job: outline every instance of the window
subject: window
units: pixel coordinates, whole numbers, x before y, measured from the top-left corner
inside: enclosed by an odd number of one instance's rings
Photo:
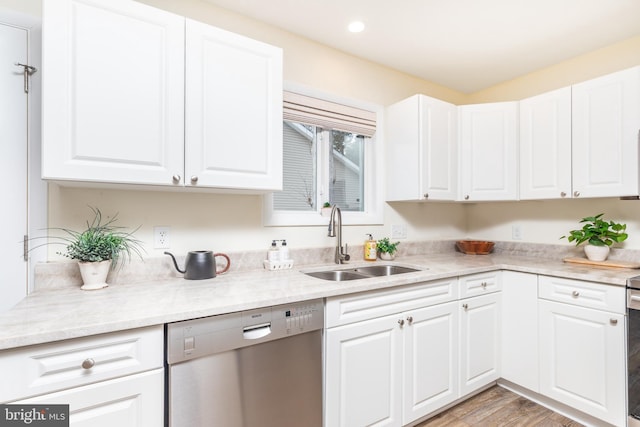
[[[382,212],[381,182],[378,163],[381,157],[377,152],[379,148],[375,135],[377,113],[328,100],[313,98],[295,93],[285,92],[285,119],[283,127],[283,191],[265,196],[264,211],[265,225],[326,225],[327,219],[320,216],[321,208],[325,202],[341,207],[344,224],[378,224],[382,222]]]

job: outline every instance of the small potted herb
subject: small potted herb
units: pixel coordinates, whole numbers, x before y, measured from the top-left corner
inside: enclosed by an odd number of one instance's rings
[[[329,217],[331,213],[332,207],[331,203],[327,202],[325,202],[322,207],[321,210],[321,215],[324,217]]]
[[[393,260],[397,251],[397,246],[401,243],[399,242],[391,243],[389,238],[385,237],[377,241],[377,249],[379,258],[383,260]]]
[[[587,259],[594,261],[604,261],[608,257],[610,248],[613,244],[622,242],[627,239],[626,224],[622,224],[611,221],[607,221],[602,218],[604,214],[597,215],[583,218],[580,223],[585,225],[580,229],[570,231],[568,236],[562,236],[561,239],[566,237],[569,242],[575,242],[577,246],[586,242],[584,249]]]

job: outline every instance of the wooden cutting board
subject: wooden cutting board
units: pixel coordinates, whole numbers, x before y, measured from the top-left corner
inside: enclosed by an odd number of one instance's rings
[[[562,259],[564,262],[582,264],[602,267],[623,268],[628,268],[635,269],[640,268],[640,262],[614,260],[596,261],[592,261],[586,258],[576,258],[571,257]]]

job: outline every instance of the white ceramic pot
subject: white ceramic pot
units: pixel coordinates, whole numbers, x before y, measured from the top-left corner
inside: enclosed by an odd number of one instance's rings
[[[610,251],[610,247],[606,245],[602,246],[597,246],[589,244],[584,246],[584,251],[587,258],[592,261],[602,261],[606,260],[608,256]]]
[[[104,288],[108,286],[106,281],[111,265],[111,259],[99,262],[78,262],[82,279],[84,284],[81,288],[83,290],[95,290]]]
[[[385,260],[389,261],[394,259],[395,258],[395,254],[392,254],[384,252],[379,252],[379,257],[381,260]]]

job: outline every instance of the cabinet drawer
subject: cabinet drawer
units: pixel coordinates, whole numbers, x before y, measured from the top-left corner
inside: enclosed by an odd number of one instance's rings
[[[24,398],[149,370],[163,366],[163,326],[155,326],[147,328],[75,339],[66,341],[19,348],[0,353],[0,376],[3,380],[0,386],[0,402]]]
[[[544,299],[561,302],[584,307],[609,311],[624,314],[626,310],[626,290],[624,286],[620,286],[608,285],[599,283],[545,276],[540,275],[538,279],[538,287],[539,297]]]
[[[493,272],[482,273],[459,277],[460,299],[464,298],[487,294],[501,290],[500,272],[492,271]]]
[[[379,317],[412,309],[450,301],[457,299],[457,278],[449,278],[443,280],[427,282],[383,291],[364,292],[346,297],[334,297],[327,299],[325,320],[327,328]]]

